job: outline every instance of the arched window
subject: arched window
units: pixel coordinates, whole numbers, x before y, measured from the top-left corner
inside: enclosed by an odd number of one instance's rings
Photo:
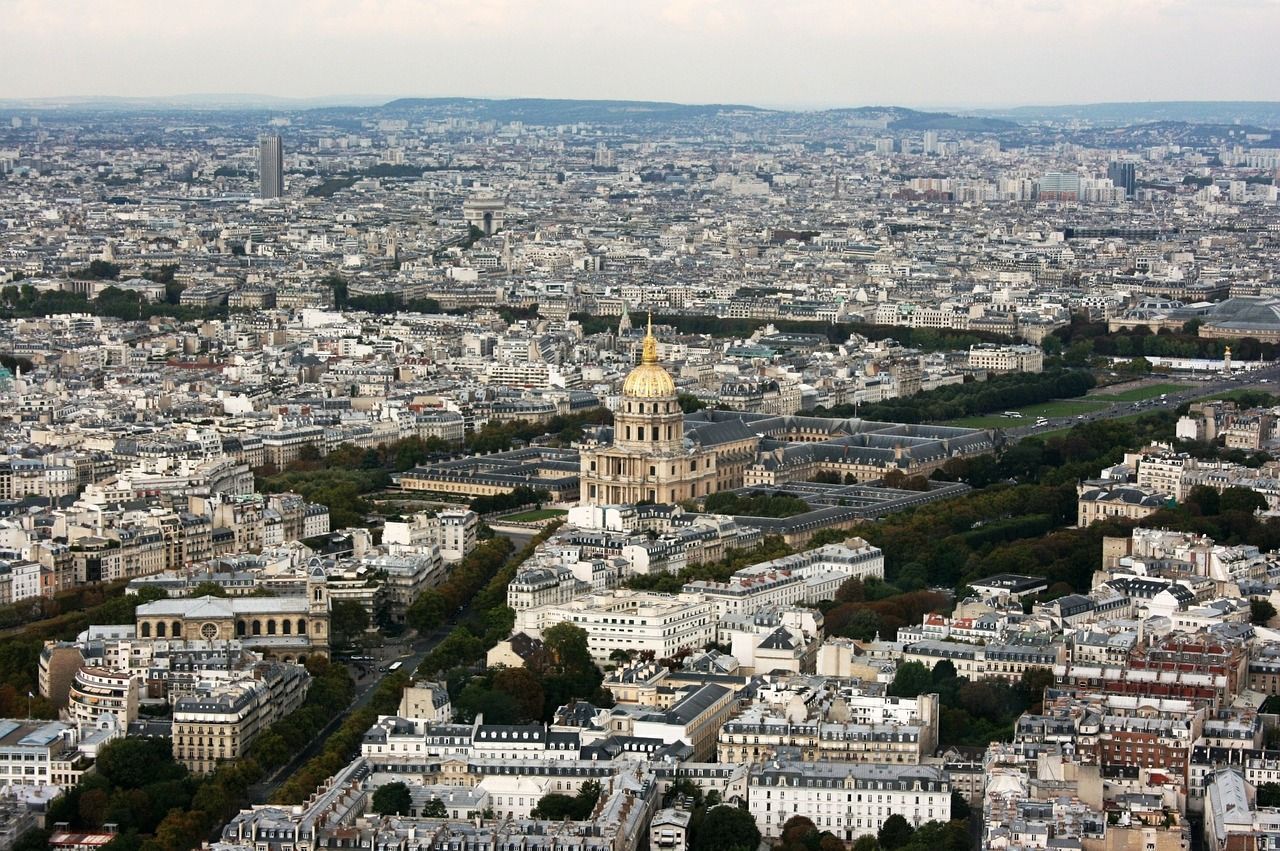
[[[299,618],[297,622],[297,634],[302,635],[306,635],[306,623],[305,619]]]
[[[161,638],[166,637],[166,623],[162,621],[156,622],[156,637]]]
[[[177,637],[181,636],[182,632],[182,625],[180,621],[176,620],[172,622],[171,630],[171,634],[173,637]]]
[[[236,626],[236,636],[244,636],[246,633],[246,622],[242,619],[238,619]]]
[[[275,635],[277,632],[277,625],[275,619],[269,619],[267,622],[267,635]]]
[[[262,634],[261,621],[256,619],[252,621],[252,634],[256,636]]]
[[[314,592],[314,600],[317,602],[321,602],[323,599],[323,589],[317,588]]]
[[[150,638],[152,633],[151,626],[151,622],[143,622],[141,625],[141,636],[144,638]]]
[[[292,626],[292,622],[285,618],[282,622],[282,632],[285,636],[291,634]]]

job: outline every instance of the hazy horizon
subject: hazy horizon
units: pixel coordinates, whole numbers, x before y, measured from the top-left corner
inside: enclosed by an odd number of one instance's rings
[[[804,0],[783,4],[751,0],[661,0],[612,4],[574,0],[522,3],[511,0],[348,0],[286,0],[260,5],[234,0],[200,7],[136,0],[103,4],[0,0],[13,39],[0,63],[5,82],[0,99],[123,97],[157,99],[241,92],[261,98],[377,101],[397,97],[565,98],[747,104],[769,108],[807,109],[888,104],[921,108],[990,109],[1139,101],[1280,101],[1280,78],[1272,72],[1271,42],[1280,28],[1280,0],[1130,0],[1126,2],[1042,0],[899,0],[893,3]]]

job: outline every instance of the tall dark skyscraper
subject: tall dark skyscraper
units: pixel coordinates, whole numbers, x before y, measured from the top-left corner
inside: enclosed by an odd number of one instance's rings
[[[265,135],[260,138],[260,154],[259,158],[260,180],[260,198],[277,198],[283,196],[284,192],[282,139],[279,135]]]
[[[1108,168],[1108,177],[1116,187],[1125,189],[1126,197],[1133,198],[1136,187],[1136,171],[1134,163],[1117,161],[1111,163]]]

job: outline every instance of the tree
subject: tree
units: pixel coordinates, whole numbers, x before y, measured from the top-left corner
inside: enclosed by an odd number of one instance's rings
[[[1256,805],[1259,807],[1276,807],[1280,806],[1280,783],[1264,783],[1257,786],[1256,793]]]
[[[880,846],[887,851],[891,851],[904,846],[910,841],[915,831],[903,816],[895,813],[886,818],[878,832],[877,836]]]
[[[97,771],[113,786],[128,789],[136,789],[161,781],[181,778],[186,773],[184,768],[173,761],[170,739],[127,737],[111,741],[99,752],[96,764]]]
[[[189,595],[191,597],[201,597],[205,596],[222,597],[227,597],[226,589],[221,585],[215,582],[209,581],[205,581],[200,583],[192,589]]]
[[[442,799],[438,798],[433,798],[427,801],[422,810],[421,815],[428,818],[444,818],[448,817],[447,809]]]
[[[1250,618],[1252,624],[1265,626],[1270,623],[1277,615],[1277,610],[1268,600],[1253,600],[1250,604],[1251,617]]]
[[[561,793],[548,793],[540,798],[531,813],[532,818],[556,821],[567,819],[575,820],[576,802],[574,797]]]
[[[1055,675],[1051,669],[1040,667],[1033,667],[1023,671],[1019,685],[1025,696],[1025,701],[1031,712],[1041,713],[1045,689],[1051,687],[1055,684]]]
[[[899,665],[888,691],[891,696],[906,697],[914,698],[930,689],[933,683],[932,673],[926,666],[918,662],[908,662]]]
[[[602,792],[598,781],[591,780],[584,783],[575,796],[571,796],[561,793],[550,793],[541,797],[531,814],[536,818],[557,821],[567,819],[577,821],[583,821],[590,818]]]
[[[881,851],[877,837],[872,834],[864,834],[855,841],[852,847],[852,851]]]
[[[543,636],[544,647],[548,654],[551,667],[557,673],[575,675],[594,669],[594,664],[588,647],[587,634],[584,630],[569,622],[565,621],[545,630]]]
[[[451,610],[449,602],[438,589],[425,589],[413,602],[406,611],[406,623],[420,634],[425,635],[434,631],[443,624],[448,614]]]
[[[412,798],[408,787],[405,783],[397,781],[382,785],[376,789],[373,795],[371,805],[374,812],[383,815],[408,815],[412,807]]]
[[[348,600],[341,600],[333,603],[331,608],[330,617],[331,631],[339,637],[341,643],[347,643],[362,633],[370,624],[368,613],[359,603]]]
[[[812,820],[802,815],[794,815],[784,823],[779,842],[774,847],[774,851],[820,851],[820,834]]]
[[[39,828],[34,828],[21,835],[11,847],[13,851],[43,851],[49,847],[48,842],[52,832]]]
[[[1243,511],[1250,514],[1267,509],[1267,503],[1264,497],[1253,489],[1238,487],[1229,487],[1222,492],[1219,502],[1219,509],[1222,514],[1228,511]]]
[[[754,851],[759,845],[761,836],[754,818],[747,811],[728,804],[722,804],[708,810],[705,815],[693,842],[691,851]]]
[[[510,698],[518,711],[519,721],[524,723],[535,722],[542,719],[545,695],[541,682],[533,673],[525,668],[507,668],[503,667],[494,672],[492,678],[492,688],[497,692]]]
[[[958,675],[954,663],[948,659],[942,659],[935,664],[932,670],[931,677],[932,683],[936,686],[942,683],[956,679]]]
[[[961,795],[953,791],[951,794],[951,816],[953,820],[967,820],[971,814],[971,808],[967,800]]]

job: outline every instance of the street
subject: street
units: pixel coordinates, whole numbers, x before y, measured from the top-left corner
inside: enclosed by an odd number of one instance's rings
[[[1139,402],[1117,401],[1105,409],[1079,415],[1049,418],[1047,424],[1037,427],[1031,423],[1001,429],[1010,442],[1069,427],[1083,422],[1139,415],[1164,410],[1173,410],[1185,402],[1210,398],[1215,394],[1233,390],[1249,389],[1267,392],[1280,383],[1280,365],[1272,365],[1246,373],[1240,372],[1232,379],[1219,377],[1209,381],[1186,380],[1164,375],[1150,376],[1153,382],[1182,384],[1186,389],[1168,393],[1164,399],[1156,398]],[[1087,400],[1094,397],[1086,396],[1079,398]]]
[[[328,738],[349,715],[367,705],[379,684],[390,673],[382,670],[393,661],[403,661],[401,669],[411,675],[429,652],[447,635],[452,626],[451,621],[428,636],[415,638],[411,644],[404,641],[392,642],[371,651],[375,661],[369,664],[366,675],[356,676],[358,670],[355,664],[347,665],[355,680],[355,696],[351,704],[327,724],[313,740],[287,763],[277,768],[262,781],[250,788],[250,801],[255,804],[266,803],[274,791],[301,765],[321,751]]]

